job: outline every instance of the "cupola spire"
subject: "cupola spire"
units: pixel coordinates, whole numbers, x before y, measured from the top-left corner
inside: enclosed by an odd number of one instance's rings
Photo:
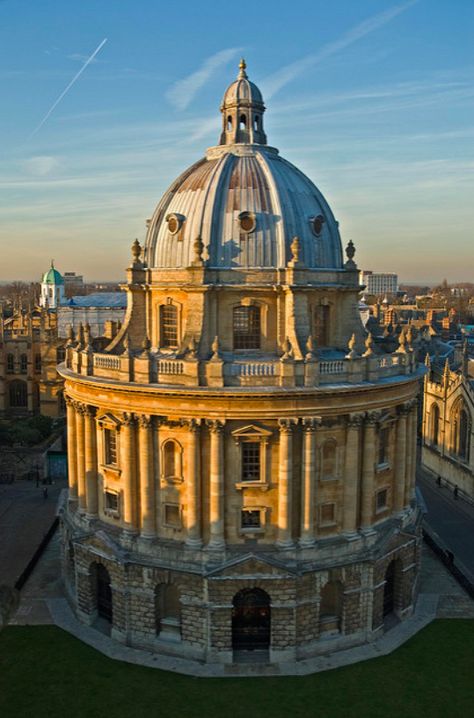
[[[246,70],[247,64],[243,57],[239,64],[239,72],[237,78],[226,90],[221,106],[222,120],[222,131],[220,139],[220,145],[245,144],[266,144],[267,140],[263,127],[263,115],[265,108],[261,92],[255,84],[249,80]]]

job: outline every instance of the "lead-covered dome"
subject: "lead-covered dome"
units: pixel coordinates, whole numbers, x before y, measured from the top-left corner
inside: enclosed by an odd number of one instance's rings
[[[209,149],[206,156],[181,174],[164,195],[150,220],[146,243],[145,258],[149,267],[176,268],[190,266],[195,258],[196,239],[200,239],[204,248],[203,257],[211,268],[282,268],[291,258],[290,244],[296,235],[300,241],[299,259],[310,269],[338,269],[343,266],[341,244],[337,223],[325,199],[308,177],[278,154],[275,148],[267,146],[263,125],[264,104],[259,89],[248,80],[242,60],[238,79],[226,91],[221,108],[223,123],[220,145]]]

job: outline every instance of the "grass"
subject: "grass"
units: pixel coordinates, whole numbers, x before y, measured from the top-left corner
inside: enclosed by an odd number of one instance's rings
[[[87,718],[156,717],[191,718],[202,716],[233,718],[317,718],[392,718],[464,718],[473,714],[474,688],[474,620],[436,620],[391,655],[339,669],[304,677],[199,679],[113,661],[54,626],[8,627],[0,634],[0,717],[5,718]]]

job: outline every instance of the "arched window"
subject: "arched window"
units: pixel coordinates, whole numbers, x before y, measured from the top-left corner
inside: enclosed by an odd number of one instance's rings
[[[57,347],[56,352],[56,362],[57,364],[61,363],[65,361],[66,352],[65,347]]]
[[[35,357],[35,371],[38,372],[36,373],[41,372],[42,366],[41,354],[36,354]]]
[[[336,465],[337,451],[337,442],[333,439],[329,439],[323,444],[322,451],[322,463],[321,476],[322,480],[328,480],[335,479],[337,469]]]
[[[182,480],[182,450],[180,445],[173,439],[170,439],[165,441],[162,447],[163,478],[169,481]]]
[[[232,646],[234,650],[268,650],[271,642],[271,613],[270,596],[262,589],[256,587],[241,589],[233,598],[232,623]]]
[[[316,341],[316,345],[319,347],[327,346],[329,342],[329,327],[330,307],[327,305],[319,305],[315,307],[314,316],[314,337]]]
[[[259,129],[259,116],[257,115],[255,115],[254,120],[254,128],[257,132]]]
[[[459,437],[458,454],[463,460],[468,461],[469,459],[469,436],[470,430],[468,413],[465,409],[461,409],[459,416]]]
[[[234,349],[238,350],[245,349],[260,349],[261,337],[261,330],[260,311],[259,307],[253,306],[236,306],[233,311],[233,339]]]
[[[20,371],[22,374],[27,373],[28,362],[28,358],[26,354],[21,354],[20,357]]]
[[[338,581],[330,581],[321,589],[320,600],[320,631],[323,633],[340,631],[341,626],[342,606],[342,584]]]
[[[433,446],[437,447],[439,443],[439,425],[440,413],[439,408],[437,404],[432,404],[432,418],[431,425],[432,429],[431,434],[431,441]]]
[[[21,380],[17,380],[11,382],[9,386],[9,403],[11,408],[27,408],[28,404],[27,391],[27,383]]]
[[[106,568],[102,564],[96,563],[92,563],[90,571],[92,585],[92,589],[95,595],[98,616],[103,619],[111,623],[113,613],[112,594],[110,582],[110,575]]]
[[[247,119],[245,115],[243,114],[241,114],[239,120],[239,129],[241,129],[245,130],[247,125]]]
[[[7,373],[14,373],[14,355],[10,352],[7,356],[7,370],[6,368]]]
[[[381,427],[379,430],[378,456],[378,464],[380,465],[388,463],[389,432],[389,427]]]
[[[178,344],[178,311],[176,306],[170,303],[171,304],[160,305],[160,346],[166,348],[176,348]]]
[[[227,118],[227,129],[228,131],[232,130],[232,117],[229,115]]]

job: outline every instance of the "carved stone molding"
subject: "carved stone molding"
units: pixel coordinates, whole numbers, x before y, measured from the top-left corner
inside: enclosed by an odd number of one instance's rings
[[[321,417],[304,417],[302,421],[303,430],[306,432],[313,432],[322,425],[322,421]]]
[[[135,426],[136,422],[136,421],[135,417],[133,413],[126,412],[123,414],[122,421],[122,425],[129,427],[131,427]]]
[[[358,429],[362,426],[364,419],[364,415],[355,413],[356,414],[352,414],[348,415],[347,420],[347,427],[350,428],[354,428]]]
[[[292,433],[293,427],[297,425],[299,419],[295,418],[279,418],[278,421],[278,425],[281,433]]]
[[[208,428],[211,433],[219,433],[223,431],[225,423],[225,420],[221,420],[218,419],[214,420],[206,420],[206,424]]]
[[[152,416],[143,414],[144,415],[138,415],[137,419],[139,427],[145,429],[150,429],[153,425],[153,418]]]

